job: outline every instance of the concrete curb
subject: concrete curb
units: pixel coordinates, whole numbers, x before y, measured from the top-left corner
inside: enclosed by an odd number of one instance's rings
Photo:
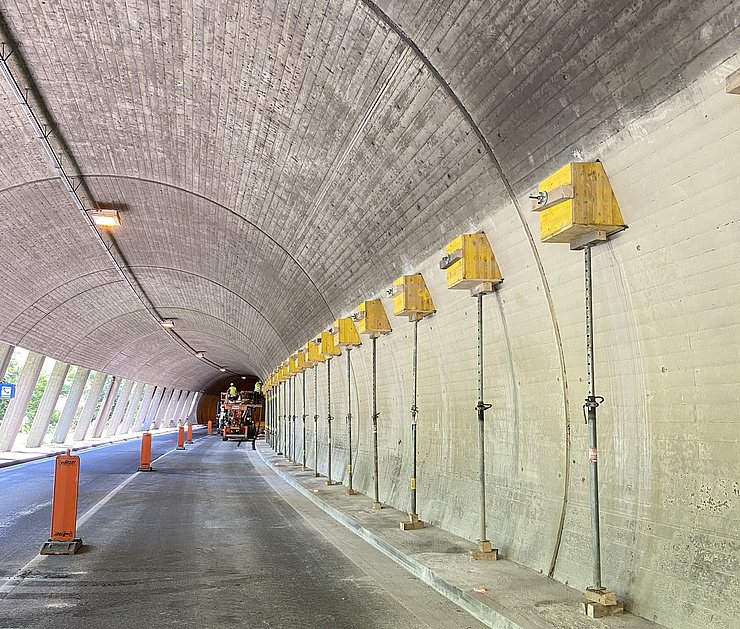
[[[53,452],[41,454],[28,458],[11,461],[0,462],[0,469],[22,464],[41,460],[54,457],[60,454],[64,454],[68,448],[72,453],[92,449],[100,446],[126,442],[140,438],[141,434],[123,438],[98,442],[91,444],[67,448],[68,447],[61,448]],[[177,432],[177,429],[168,429],[159,432],[153,436],[168,434]],[[197,428],[194,425],[194,430]]]
[[[284,471],[270,464],[259,446],[257,452],[267,467],[334,519],[409,572],[457,605],[485,625],[497,629],[527,629],[519,624],[441,577],[430,568],[412,558],[361,525],[358,521],[327,504],[303,486],[295,479]]]

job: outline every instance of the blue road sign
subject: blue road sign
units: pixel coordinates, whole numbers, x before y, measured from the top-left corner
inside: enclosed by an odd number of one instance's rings
[[[0,384],[0,400],[8,400],[12,399],[15,395],[15,384],[8,384],[2,383],[4,384]]]

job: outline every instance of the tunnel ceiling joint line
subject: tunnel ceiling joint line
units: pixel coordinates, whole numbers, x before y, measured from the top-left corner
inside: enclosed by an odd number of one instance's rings
[[[122,255],[113,238],[108,243],[96,227],[81,198],[77,192],[78,188],[82,185],[82,181],[74,185],[49,139],[52,132],[47,125],[42,125],[30,104],[26,93],[23,92],[8,62],[14,53],[21,66],[26,69],[26,79],[39,100],[43,102],[41,95],[11,35],[4,17],[0,16],[0,34],[4,40],[0,52],[0,70],[13,95],[30,123],[52,166],[73,204],[84,215],[84,221],[94,234],[96,242],[100,245],[117,272],[128,286],[150,316],[167,335],[184,349],[194,355],[196,351],[173,331],[162,328],[160,324],[161,320],[156,308],[137,281],[130,269],[131,278],[126,272],[125,266],[120,263],[113,254],[114,249]],[[215,368],[218,368],[205,359],[204,363]],[[67,144],[61,138],[62,144]]]

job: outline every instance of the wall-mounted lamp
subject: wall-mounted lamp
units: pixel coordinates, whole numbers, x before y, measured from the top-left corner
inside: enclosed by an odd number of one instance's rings
[[[95,224],[101,227],[116,227],[121,225],[120,216],[118,210],[106,209],[90,210],[90,216]]]

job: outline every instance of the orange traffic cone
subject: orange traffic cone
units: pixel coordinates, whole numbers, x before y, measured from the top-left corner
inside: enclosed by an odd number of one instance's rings
[[[140,463],[137,471],[145,471],[149,472],[154,470],[151,465],[152,433],[146,432],[142,434],[141,446]]]
[[[75,537],[76,527],[79,480],[80,457],[71,455],[68,449],[65,455],[56,456],[52,508],[51,536],[39,552],[43,555],[75,554],[82,544],[81,538]]]

